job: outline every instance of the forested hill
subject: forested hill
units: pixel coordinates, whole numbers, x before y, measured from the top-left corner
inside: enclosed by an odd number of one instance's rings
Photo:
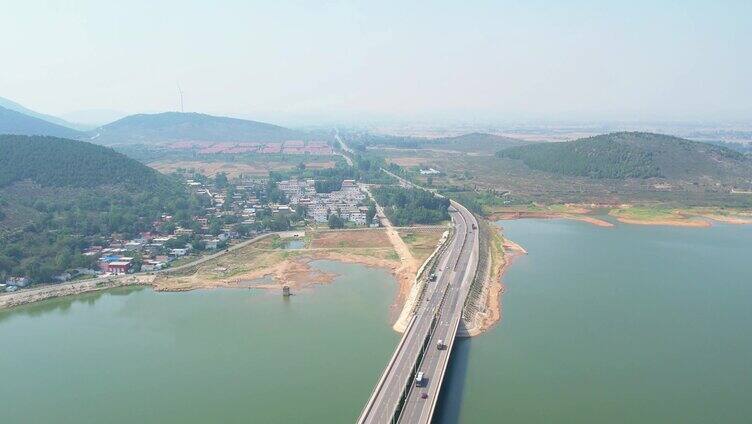
[[[304,138],[305,134],[294,130],[271,124],[247,120],[193,113],[166,112],[157,114],[142,114],[132,115],[103,126],[95,130],[97,134],[95,141],[104,144],[153,143],[176,141],[238,142],[272,142],[299,139]]]
[[[502,149],[533,144],[527,141],[503,136],[485,133],[479,133],[475,132],[452,137],[443,137],[422,143],[422,147],[427,148],[439,148],[448,150],[485,152],[492,153]]]
[[[0,188],[16,182],[29,180],[43,187],[72,187],[87,188],[103,186],[122,186],[148,188],[153,187],[164,177],[154,170],[109,148],[85,142],[52,137],[36,136],[0,135]]]
[[[49,122],[45,120],[30,116],[20,112],[6,108],[0,106],[0,134],[35,135],[45,135],[59,137],[74,138],[82,138],[86,135],[79,131]]]
[[[202,199],[192,196],[180,182],[168,176],[162,175],[140,163],[108,148],[86,142],[39,136],[32,137],[4,135],[0,137],[0,282],[9,276],[28,276],[35,282],[50,282],[52,277],[72,268],[89,268],[95,266],[95,258],[82,254],[87,247],[104,244],[113,237],[133,238],[143,231],[152,231],[154,222],[164,214],[173,215],[178,222],[189,223],[194,215],[203,211]]]
[[[541,143],[505,149],[496,154],[500,157],[520,160],[530,168],[563,175],[613,179],[658,177],[670,179],[695,179],[707,177],[722,179],[744,178],[752,173],[752,159],[738,152],[723,147],[661,134],[634,132],[619,132],[559,143]]]

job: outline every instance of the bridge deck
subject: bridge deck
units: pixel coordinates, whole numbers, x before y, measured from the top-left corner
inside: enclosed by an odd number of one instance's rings
[[[462,308],[470,287],[477,263],[478,238],[477,233],[477,221],[464,207],[452,201],[455,211],[450,211],[456,230],[449,247],[439,259],[437,269],[438,281],[429,285],[410,325],[359,418],[359,423],[389,423],[399,421],[413,423],[428,423],[432,418],[462,313]],[[418,371],[423,371],[428,383],[422,388],[415,387],[414,378]],[[446,350],[438,350],[435,343],[442,339],[447,346]],[[423,393],[427,395],[426,399],[421,398]]]

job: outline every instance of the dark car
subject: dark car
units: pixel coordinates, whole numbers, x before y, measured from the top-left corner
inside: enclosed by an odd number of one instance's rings
[[[421,393],[421,398],[423,399],[427,399],[428,395],[426,392],[422,392],[424,393]]]

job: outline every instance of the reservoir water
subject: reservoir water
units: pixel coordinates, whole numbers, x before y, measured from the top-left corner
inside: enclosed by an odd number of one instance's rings
[[[341,275],[331,284],[305,290],[285,300],[280,293],[254,290],[203,290],[180,293],[156,293],[149,289],[125,289],[52,300],[0,312],[0,423],[293,423],[353,423],[399,338],[388,323],[388,312],[397,284],[387,272],[358,265],[319,260],[314,266]]]
[[[439,423],[712,423],[748,423],[752,413],[752,226],[718,225],[708,229],[627,226],[605,229],[570,221],[523,220],[502,222],[506,235],[530,251],[507,271],[502,323],[482,336],[457,342],[438,413]],[[298,423],[353,423],[400,337],[389,327],[389,307],[397,286],[386,271],[322,260],[315,265],[341,275],[334,283],[307,289],[284,301],[280,293],[254,290],[216,290],[157,294],[148,289],[126,289],[53,300],[0,312],[0,422],[121,423],[200,423],[209,422]]]
[[[619,225],[608,230],[573,221],[521,220],[501,222],[507,236],[527,249],[529,254],[516,260],[504,278],[508,290],[503,299],[503,322],[485,335],[456,344],[439,415],[439,423],[752,423],[752,226],[717,225],[708,229],[696,229]]]

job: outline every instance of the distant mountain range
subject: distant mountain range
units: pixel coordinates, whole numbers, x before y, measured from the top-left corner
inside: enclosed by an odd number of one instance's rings
[[[493,134],[475,132],[452,137],[445,137],[434,139],[430,139],[419,143],[419,147],[463,151],[486,152],[495,152],[505,148],[528,145],[533,143],[527,141]]]
[[[86,134],[82,132],[68,127],[53,123],[43,119],[28,115],[24,113],[9,109],[4,107],[0,107],[0,134],[33,135],[42,135],[78,139],[85,138]]]
[[[242,142],[281,141],[306,138],[305,133],[266,123],[226,117],[220,117],[197,113],[166,112],[155,114],[139,114],[126,117],[96,129],[94,141],[105,145],[114,144],[154,143],[177,141]]]
[[[0,107],[24,114],[25,115],[55,124],[61,126],[81,131],[88,129],[85,125],[70,122],[58,117],[37,112],[33,110],[29,109],[18,103],[6,98],[0,97]]]
[[[618,132],[565,142],[539,143],[505,149],[496,153],[499,157],[519,160],[532,169],[569,176],[618,179],[631,178],[650,178],[654,177],[681,180],[752,178],[752,158],[741,153],[721,146],[688,140],[668,135],[638,132]]]
[[[365,133],[352,136],[351,143],[362,148],[381,148],[385,147],[395,149],[427,149],[490,154],[506,148],[533,144],[527,141],[508,137],[485,133],[475,132],[456,136],[433,138],[410,136],[396,136]]]
[[[61,114],[60,117],[71,122],[75,122],[81,125],[83,129],[90,130],[115,121],[129,115],[126,112],[110,109],[85,109]]]
[[[270,142],[303,139],[309,137],[306,133],[271,124],[248,120],[194,113],[169,112],[153,114],[138,114],[125,117],[94,129],[53,116],[36,112],[10,100],[0,97],[0,134],[37,135],[89,140],[105,145],[145,143],[150,144],[180,141],[213,142]],[[99,111],[99,116],[112,116],[117,112],[107,111]],[[84,116],[96,116],[87,112]]]

